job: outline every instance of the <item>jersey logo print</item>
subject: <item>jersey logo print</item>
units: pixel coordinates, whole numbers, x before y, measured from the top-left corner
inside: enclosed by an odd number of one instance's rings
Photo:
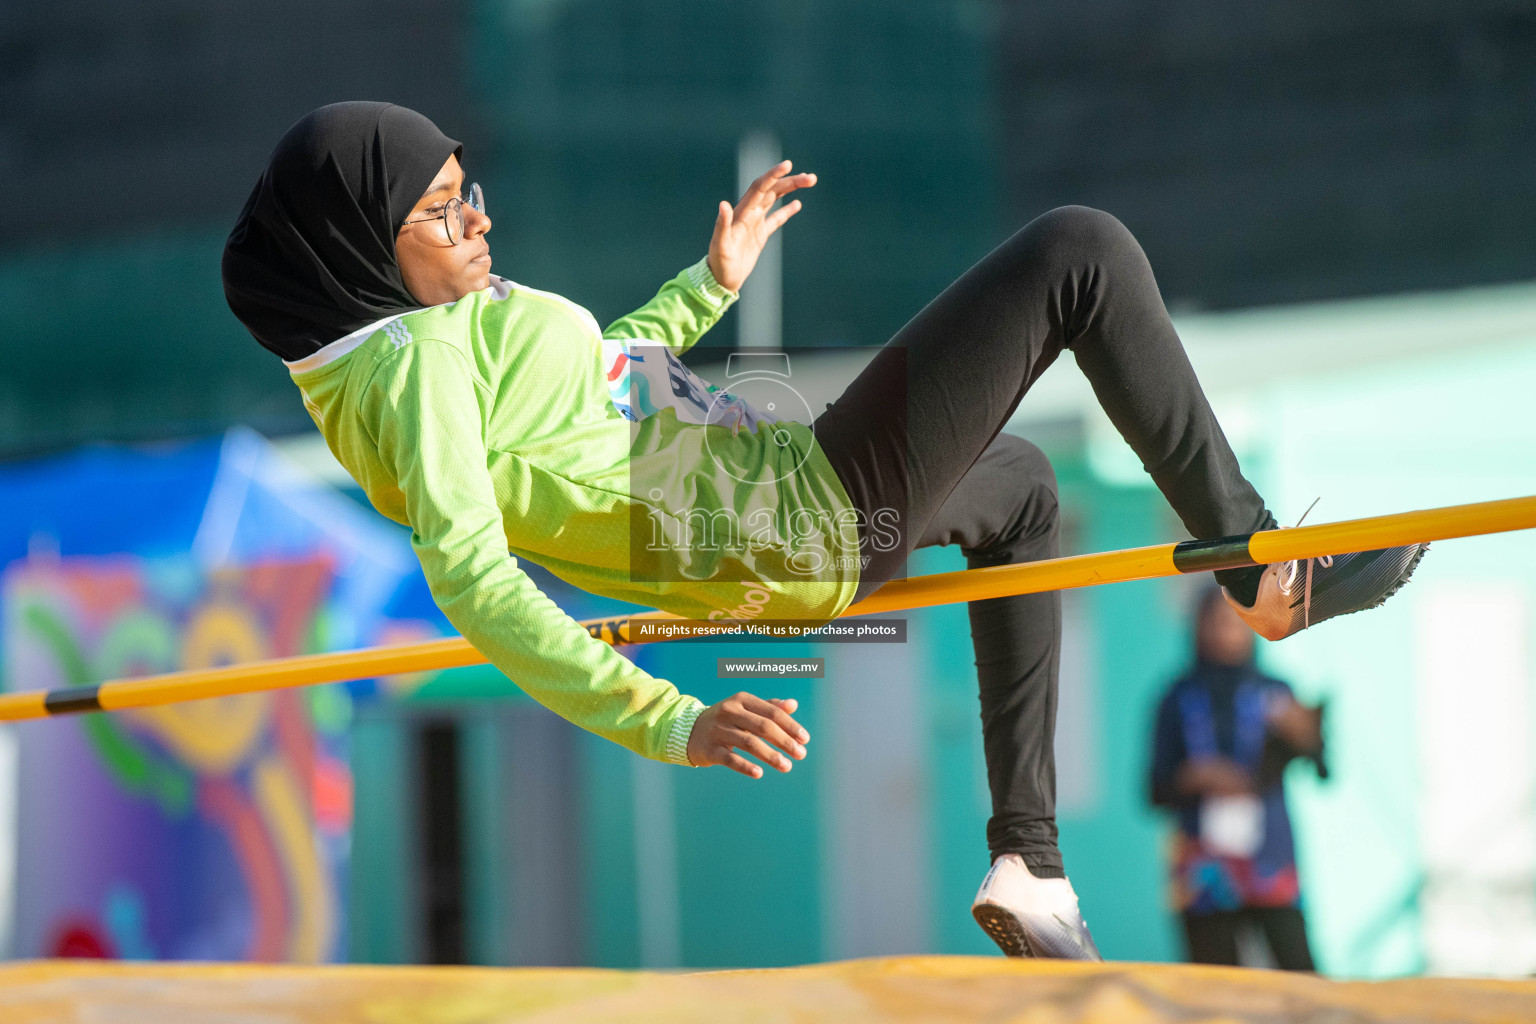
[[[414,340],[408,328],[399,318],[385,325],[383,329],[397,350]]]
[[[305,408],[309,411],[319,427],[323,429],[324,423],[324,416],[322,411],[319,406],[315,403],[307,393],[301,390],[302,401]]]
[[[701,425],[709,424],[754,430],[760,421],[777,422],[777,417],[757,411],[739,397],[705,381],[683,364],[666,345],[632,339],[603,339],[604,368],[611,402],[626,419],[637,422],[669,407],[673,409],[679,422]]]
[[[634,374],[635,364],[645,363],[645,356],[631,351],[622,343],[604,340],[604,357],[608,364],[605,374],[611,403],[628,421],[637,422],[659,411],[649,396],[649,379],[642,373]]]

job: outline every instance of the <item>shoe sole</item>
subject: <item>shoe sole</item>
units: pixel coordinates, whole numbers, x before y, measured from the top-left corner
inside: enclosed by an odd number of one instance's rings
[[[1001,907],[989,904],[980,904],[972,907],[973,917],[1008,957],[1032,958],[1036,957],[1023,926],[1014,915]]]

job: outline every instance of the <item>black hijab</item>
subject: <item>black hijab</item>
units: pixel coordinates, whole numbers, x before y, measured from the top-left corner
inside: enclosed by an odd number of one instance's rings
[[[462,144],[445,136],[429,119],[414,111],[387,103],[352,101],[322,106],[294,124],[281,139],[227,240],[222,261],[223,286],[231,310],[263,346],[287,360],[296,360],[359,328],[390,315],[423,307],[407,291],[396,259],[395,240],[401,226],[450,155],[462,156]]]

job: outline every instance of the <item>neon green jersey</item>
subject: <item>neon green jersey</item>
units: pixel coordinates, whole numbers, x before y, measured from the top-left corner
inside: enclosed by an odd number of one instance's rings
[[[676,359],[716,323],[737,296],[719,286],[702,260],[670,280],[648,304],[602,331],[588,311],[561,297],[498,278],[480,293],[375,323],[287,366],[330,449],[381,513],[412,528],[412,542],[436,602],[453,626],[524,691],[568,720],[651,758],[685,764],[687,738],[703,704],[639,668],[563,613],[518,566],[524,558],[589,592],[697,618],[830,620],[847,608],[859,583],[858,539],[847,494],[806,424],[767,418],[699,380]],[[715,418],[699,415],[700,396],[714,401]],[[726,426],[717,411],[742,406]]]

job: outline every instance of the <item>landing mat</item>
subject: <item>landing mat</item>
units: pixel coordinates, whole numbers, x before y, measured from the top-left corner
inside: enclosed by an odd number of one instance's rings
[[[910,957],[850,961],[784,969],[676,974],[598,970],[347,966],[314,967],[33,960],[0,966],[0,1021],[11,1024],[124,1022],[152,1024],[484,1024],[533,1021],[617,1022],[1019,1022],[1025,1024],[1159,1024],[1163,1022],[1436,1022],[1529,1024],[1536,1019],[1536,982],[1426,979],[1345,983],[1265,971],[1158,964],[1083,965],[973,957]]]

